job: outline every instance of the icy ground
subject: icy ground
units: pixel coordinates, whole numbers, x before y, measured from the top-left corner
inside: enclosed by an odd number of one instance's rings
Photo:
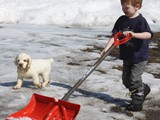
[[[62,98],[67,91],[83,76],[98,59],[100,57],[99,52],[101,51],[97,48],[102,48],[106,45],[108,38],[105,38],[104,35],[109,35],[110,28],[105,27],[105,29],[101,28],[85,28],[87,29],[76,28],[48,26],[17,25],[1,25],[0,32],[0,90],[0,120],[4,120],[6,116],[19,110],[26,106],[30,99],[33,93],[41,94],[47,96],[53,97],[57,100]],[[129,96],[126,96],[127,90],[122,84],[121,77],[121,70],[117,69],[122,65],[122,61],[118,60],[113,57],[108,56],[100,65],[87,79],[72,96],[70,96],[69,102],[76,103],[81,105],[81,109],[78,115],[76,120],[133,120],[145,118],[145,111],[150,110],[159,110],[160,108],[156,104],[160,99],[159,93],[160,87],[160,79],[156,78],[150,73],[146,71],[143,75],[144,82],[148,83],[152,90],[144,104],[144,112],[127,112],[119,111],[117,106],[123,105],[130,100]],[[14,64],[14,60],[17,54],[22,53],[20,52],[25,52],[32,56],[32,58],[48,58],[53,57],[55,61],[52,67],[53,68],[51,73],[52,79],[51,85],[46,87],[42,89],[38,89],[33,85],[32,80],[25,80],[22,88],[17,90],[12,89],[13,84],[15,86],[17,74],[16,71],[16,67]],[[148,65],[147,70],[159,74],[160,68],[160,63],[153,63]]]

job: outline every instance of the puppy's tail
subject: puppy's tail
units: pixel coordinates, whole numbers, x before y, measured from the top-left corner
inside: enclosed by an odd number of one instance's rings
[[[53,60],[55,59],[51,58],[49,59],[50,63],[53,63],[55,61]]]

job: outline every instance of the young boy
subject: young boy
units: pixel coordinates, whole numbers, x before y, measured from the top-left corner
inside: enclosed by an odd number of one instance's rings
[[[138,12],[142,5],[142,0],[121,0],[121,3],[122,9],[125,15],[122,15],[116,22],[112,31],[113,35],[114,36],[117,32],[121,31],[126,36],[131,33],[132,37],[127,43],[126,43],[119,46],[120,50],[120,57],[123,61],[123,72],[122,77],[123,83],[128,90],[130,91],[132,100],[130,104],[126,106],[126,109],[132,111],[141,111],[142,109],[145,98],[149,93],[150,91],[150,87],[146,84],[142,82],[141,76],[144,71],[145,67],[147,63],[148,55],[149,44],[149,40],[152,36],[153,35],[147,22],[143,16]],[[112,37],[105,48],[100,54],[101,54],[101,56],[108,50],[113,43],[114,42],[114,38]]]

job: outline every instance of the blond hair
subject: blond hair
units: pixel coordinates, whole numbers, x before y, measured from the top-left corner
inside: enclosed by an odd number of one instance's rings
[[[139,4],[141,9],[142,5],[142,0],[121,0],[121,4],[126,3],[131,3],[134,7],[138,4]]]

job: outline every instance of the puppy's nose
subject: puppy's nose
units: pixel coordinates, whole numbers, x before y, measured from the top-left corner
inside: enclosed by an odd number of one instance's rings
[[[24,65],[21,63],[18,65],[21,67]]]

